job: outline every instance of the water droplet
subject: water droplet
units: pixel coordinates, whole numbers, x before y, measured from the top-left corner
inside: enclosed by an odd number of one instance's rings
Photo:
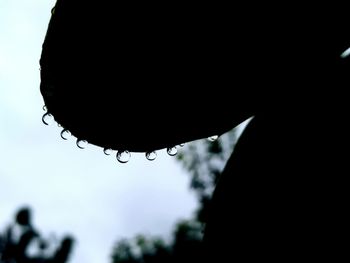
[[[121,163],[126,163],[130,160],[131,154],[130,152],[126,150],[127,151],[118,151],[116,155],[117,160]]]
[[[152,152],[146,152],[145,157],[146,155],[147,160],[152,161],[156,159],[157,155],[158,154],[154,151],[150,151]]]
[[[185,143],[182,143],[178,145],[181,147],[184,147]]]
[[[105,155],[110,155],[111,154],[113,150],[110,148],[104,148],[103,152],[104,152]]]
[[[77,147],[81,149],[85,149],[88,144],[89,143],[85,140],[81,140],[77,139],[76,143]]]
[[[62,127],[62,125],[58,123],[57,124],[58,127]]]
[[[47,106],[45,105],[41,108],[46,112],[47,110]]]
[[[208,140],[212,142],[216,141],[219,137],[218,135],[213,135],[215,136],[208,137]]]
[[[45,125],[49,125],[49,122],[50,124],[53,120],[53,116],[49,113],[45,113],[42,117],[42,121]]]
[[[61,138],[65,140],[69,139],[68,138],[71,134],[69,130],[65,129],[64,128],[61,132]]]
[[[177,154],[177,150],[176,147],[169,147],[171,148],[167,148],[167,151],[168,155],[173,156],[175,156]]]

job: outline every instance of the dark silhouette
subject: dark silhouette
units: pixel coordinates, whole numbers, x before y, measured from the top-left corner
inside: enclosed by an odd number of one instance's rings
[[[206,259],[214,261],[247,260],[251,261],[322,260],[334,261],[336,257],[346,258],[346,246],[343,241],[348,234],[347,196],[346,167],[343,153],[345,140],[343,124],[348,111],[345,91],[349,85],[349,57],[342,53],[350,46],[349,17],[337,4],[299,5],[276,4],[270,7],[265,3],[244,6],[192,4],[180,5],[165,4],[155,7],[148,3],[129,6],[122,5],[114,6],[108,0],[93,4],[81,1],[58,0],[44,41],[41,59],[41,90],[48,112],[65,128],[78,138],[105,148],[143,152],[169,147],[192,140],[225,133],[247,118],[254,116],[218,181],[212,201],[204,237]]]
[[[209,203],[215,183],[217,177],[222,170],[224,165],[231,153],[237,138],[236,131],[233,130],[214,141],[200,140],[187,145],[177,154],[177,159],[190,174],[191,178],[190,188],[195,192],[199,202],[199,206],[196,212],[192,218],[186,220],[182,220],[175,225],[171,238],[172,242],[166,242],[159,238],[153,238],[141,235],[131,239],[125,239],[118,241],[113,249],[112,256],[112,263],[118,263],[133,262],[137,263],[142,262],[148,263],[149,262],[188,262],[186,261],[200,262],[203,257],[203,246],[202,242],[204,226],[207,218]]]
[[[112,263],[160,263],[165,262],[169,263],[184,262],[187,260],[191,260],[191,262],[199,262],[202,258],[202,226],[196,220],[191,220],[189,221],[182,221],[177,224],[173,234],[173,240],[168,244],[159,238],[150,238],[140,235],[132,239],[128,240],[124,239],[117,242],[112,254]]]
[[[10,262],[13,260],[16,262],[26,262],[27,258],[26,252],[28,247],[33,240],[39,237],[38,232],[33,228],[31,220],[31,211],[29,207],[23,207],[18,211],[16,215],[14,224],[10,225],[6,231],[5,236],[5,244],[1,259],[4,262]],[[19,237],[16,238],[15,233],[15,227],[19,227],[20,233]]]
[[[53,256],[42,256],[43,252],[49,247],[49,241],[42,238],[36,229],[32,226],[32,215],[30,207],[23,207],[18,210],[15,217],[15,222],[8,227],[5,232],[4,237],[0,237],[0,262],[3,263],[66,263],[72,250],[73,238],[69,236],[64,237],[59,248],[58,247]],[[28,248],[34,241],[38,241],[38,250],[37,255],[32,256],[28,255]]]
[[[61,244],[59,248],[56,251],[52,258],[52,259],[47,260],[47,262],[52,263],[63,263],[67,261],[72,250],[73,244],[74,244],[74,240],[73,237],[69,236],[66,236],[61,242]]]
[[[232,39],[229,33],[230,18],[229,11],[222,15],[207,16],[208,7],[189,4],[185,7],[165,4],[161,12],[157,8],[141,4],[137,6],[119,3],[116,7],[106,0],[97,5],[80,1],[58,0],[49,24],[43,47],[40,61],[41,71],[41,81],[40,88],[47,110],[63,128],[68,130],[77,138],[102,147],[133,152],[146,152],[173,146],[196,139],[224,133],[254,114],[250,96],[241,96],[233,101],[225,94],[228,86],[240,81],[235,76],[235,80],[225,73],[229,71],[235,72],[242,78],[240,67],[236,67],[242,59],[251,54],[252,43],[245,49],[249,54],[227,52],[227,48],[238,41]],[[235,113],[226,119],[219,118],[220,113]],[[230,60],[236,62],[226,67]],[[246,89],[245,94],[250,95],[250,91]],[[217,11],[214,6],[210,13]],[[208,87],[208,91],[203,91],[203,87]],[[167,116],[161,117],[164,110]],[[116,15],[115,8],[121,12]],[[209,51],[215,48],[215,54]],[[89,16],[93,14],[94,20]]]

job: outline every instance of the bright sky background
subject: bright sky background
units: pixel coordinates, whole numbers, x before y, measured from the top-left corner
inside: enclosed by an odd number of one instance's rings
[[[158,152],[158,159],[152,163],[145,159],[143,154],[133,155],[129,163],[123,165],[118,163],[113,156],[105,156],[100,148],[90,145],[84,150],[77,148],[73,138],[67,141],[60,139],[60,129],[57,125],[45,126],[41,121],[43,101],[39,89],[39,61],[42,45],[54,0],[0,0],[0,231],[4,230],[18,208],[22,205],[29,204],[34,210],[34,223],[45,237],[54,232],[59,239],[65,234],[72,234],[78,239],[70,263],[97,263],[110,262],[110,256],[114,242],[123,237],[131,237],[138,233],[169,236],[175,221],[181,218],[188,218],[197,206],[194,194],[188,191],[189,177],[173,157],[168,156],[164,151]]]

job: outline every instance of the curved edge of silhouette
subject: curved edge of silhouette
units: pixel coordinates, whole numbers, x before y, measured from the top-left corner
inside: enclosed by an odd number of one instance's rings
[[[107,1],[97,5],[85,4],[74,1],[58,0],[49,23],[40,58],[41,78],[40,88],[47,110],[61,126],[77,138],[102,147],[133,152],[147,152],[174,146],[201,138],[224,134],[239,123],[252,116],[253,112],[246,104],[251,104],[251,91],[246,91],[245,96],[236,94],[238,99],[230,106],[228,96],[220,94],[235,82],[227,72],[240,70],[228,64],[239,56],[243,60],[242,55],[235,52],[226,52],[233,41],[226,33],[228,16],[221,16],[203,5],[203,13],[197,11],[195,16],[190,10],[196,10],[195,4],[188,4],[188,9],[164,3],[164,13],[145,5],[144,8],[119,4],[123,12],[114,18],[116,9]],[[217,120],[218,113],[231,111],[230,118]],[[206,27],[197,27],[198,19],[209,25]],[[194,94],[187,92],[193,88],[199,91]],[[204,12],[209,12],[214,16],[209,19]],[[178,13],[182,11],[182,18],[178,19]],[[94,20],[87,14],[94,14]],[[206,125],[209,119],[212,125]],[[109,32],[119,32],[114,35]],[[216,52],[209,52],[212,48]]]

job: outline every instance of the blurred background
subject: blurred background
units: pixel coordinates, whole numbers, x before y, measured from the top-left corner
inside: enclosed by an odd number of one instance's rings
[[[59,250],[65,237],[72,237],[74,241],[67,262],[73,263],[120,262],[151,262],[152,257],[171,262],[170,258],[181,260],[181,255],[190,251],[195,253],[201,238],[207,202],[210,198],[215,181],[232,151],[237,138],[245,124],[213,141],[203,140],[189,143],[178,149],[178,154],[174,157],[168,155],[165,150],[157,152],[157,159],[152,162],[148,161],[143,154],[132,154],[131,160],[126,164],[118,163],[113,152],[110,156],[104,155],[101,148],[91,145],[82,150],[77,147],[74,138],[70,138],[66,141],[60,137],[61,128],[54,123],[47,126],[42,123],[43,102],[39,89],[40,82],[39,63],[42,44],[55,0],[0,0],[0,254],[4,249],[9,229],[14,229],[13,237],[18,240],[24,228],[28,231],[28,226],[18,219],[18,213],[22,208],[30,211],[31,219],[30,229],[34,229],[37,242],[30,245],[27,252],[31,257],[50,257]]]

